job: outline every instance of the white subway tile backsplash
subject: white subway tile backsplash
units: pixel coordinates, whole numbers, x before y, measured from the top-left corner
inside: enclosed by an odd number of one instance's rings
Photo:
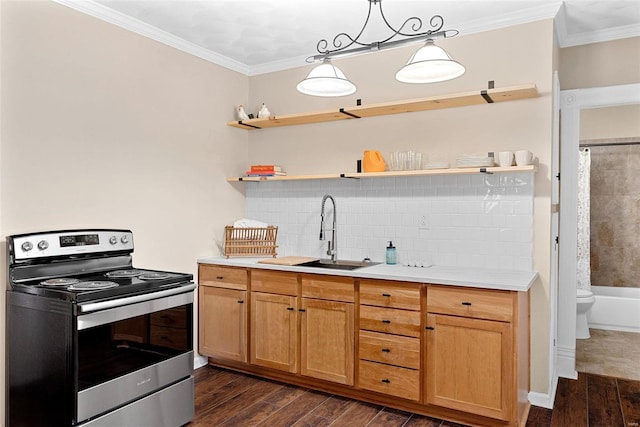
[[[397,248],[398,262],[402,264],[431,264],[451,266],[524,270],[532,270],[533,233],[534,179],[533,173],[505,173],[490,175],[427,176],[299,181],[246,183],[246,217],[270,223],[279,226],[278,243],[278,255],[298,255],[326,257],[326,242],[318,241],[321,201],[323,194],[333,194],[337,204],[339,258],[360,259],[368,257],[377,262],[384,262],[387,243],[392,240]],[[333,206],[329,202],[326,206],[328,225],[332,219]]]

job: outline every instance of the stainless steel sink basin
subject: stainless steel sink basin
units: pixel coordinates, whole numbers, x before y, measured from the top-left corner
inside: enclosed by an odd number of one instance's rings
[[[368,261],[363,261],[341,260],[333,261],[330,259],[319,259],[321,260],[312,261],[300,264],[297,266],[320,268],[330,269],[347,270],[354,270],[379,264],[374,262]]]

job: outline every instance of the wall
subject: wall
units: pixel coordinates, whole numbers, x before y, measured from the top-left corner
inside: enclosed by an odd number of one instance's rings
[[[503,29],[438,41],[455,58],[467,67],[467,73],[456,80],[430,85],[413,85],[396,82],[393,74],[405,63],[416,47],[403,48],[334,61],[359,88],[355,95],[334,99],[313,98],[296,92],[295,85],[306,76],[311,67],[298,68],[249,78],[251,112],[264,101],[274,114],[294,113],[355,105],[359,97],[363,104],[485,89],[489,80],[495,80],[496,87],[535,83],[541,96],[535,99],[495,104],[301,126],[249,131],[249,159],[251,163],[280,163],[290,174],[329,173],[355,171],[356,163],[365,149],[378,149],[387,157],[390,151],[411,149],[423,152],[431,159],[440,158],[453,162],[457,156],[465,154],[481,154],[490,151],[530,149],[536,157],[539,168],[535,176],[535,188],[533,226],[533,267],[541,274],[531,291],[531,390],[548,393],[550,307],[549,298],[550,242],[550,175],[552,128],[553,21],[547,20]],[[328,192],[323,183],[318,183],[317,194]],[[309,233],[315,236],[317,225],[314,221],[310,226]]]
[[[638,275],[640,271],[640,243],[637,238],[640,232],[640,187],[637,172],[640,167],[640,144],[631,146],[613,146],[591,147],[591,210],[591,285],[598,286],[639,287]]]
[[[626,105],[620,106],[588,109],[582,110],[580,114],[580,139],[584,140],[640,137],[640,105]]]
[[[385,262],[385,246],[392,240],[397,249],[397,263],[406,265],[469,267],[532,271],[533,173],[510,173],[512,174],[340,179],[329,182],[319,181],[247,183],[247,216],[279,227],[278,244],[278,255],[300,255],[326,258],[327,241],[319,241],[321,201],[324,194],[329,193],[335,198],[337,215],[337,246],[339,259],[361,260],[367,256],[375,262]],[[331,228],[334,210],[330,201],[325,206],[325,228]],[[327,240],[331,240],[331,233],[327,231]]]
[[[222,239],[223,226],[244,213],[244,192],[228,185],[223,179],[246,164],[247,135],[225,126],[236,105],[248,100],[248,78],[50,1],[4,1],[0,3],[1,19],[1,82],[2,86],[0,136],[0,223],[2,256],[4,260],[4,236],[28,231],[85,227],[120,227],[133,229],[136,248],[134,263],[138,266],[196,273],[196,258],[218,254],[216,239]],[[5,262],[0,262],[1,277],[5,277]],[[4,308],[4,292],[0,292],[0,305]],[[4,318],[2,314],[0,329],[4,332]],[[0,384],[0,393],[4,393],[4,384]]]
[[[566,48],[561,49],[559,72],[562,90],[628,84],[640,82],[640,40],[640,36],[623,39]]]

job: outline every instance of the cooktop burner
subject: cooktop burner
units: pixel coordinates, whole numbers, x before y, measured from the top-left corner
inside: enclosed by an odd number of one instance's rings
[[[108,281],[86,281],[84,282],[79,282],[68,287],[67,289],[76,291],[93,290],[98,290],[111,288],[119,286],[117,283]]]
[[[105,275],[110,278],[130,278],[139,276],[143,274],[143,271],[135,269],[132,269],[128,270],[118,270],[107,272]]]
[[[138,278],[144,280],[159,280],[169,278],[171,275],[167,273],[161,272],[147,272],[139,275]]]
[[[49,279],[39,283],[41,284],[39,285],[50,287],[65,287],[78,283],[79,281],[78,279],[70,278],[55,278],[53,279]]]

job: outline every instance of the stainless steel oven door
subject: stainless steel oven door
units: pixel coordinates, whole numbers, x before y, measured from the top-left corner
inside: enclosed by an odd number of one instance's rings
[[[85,304],[78,307],[80,313],[77,318],[77,395],[76,422],[81,422],[113,410],[142,397],[159,391],[192,375],[193,371],[193,294],[194,284],[188,283],[181,287],[163,291],[103,302]]]

